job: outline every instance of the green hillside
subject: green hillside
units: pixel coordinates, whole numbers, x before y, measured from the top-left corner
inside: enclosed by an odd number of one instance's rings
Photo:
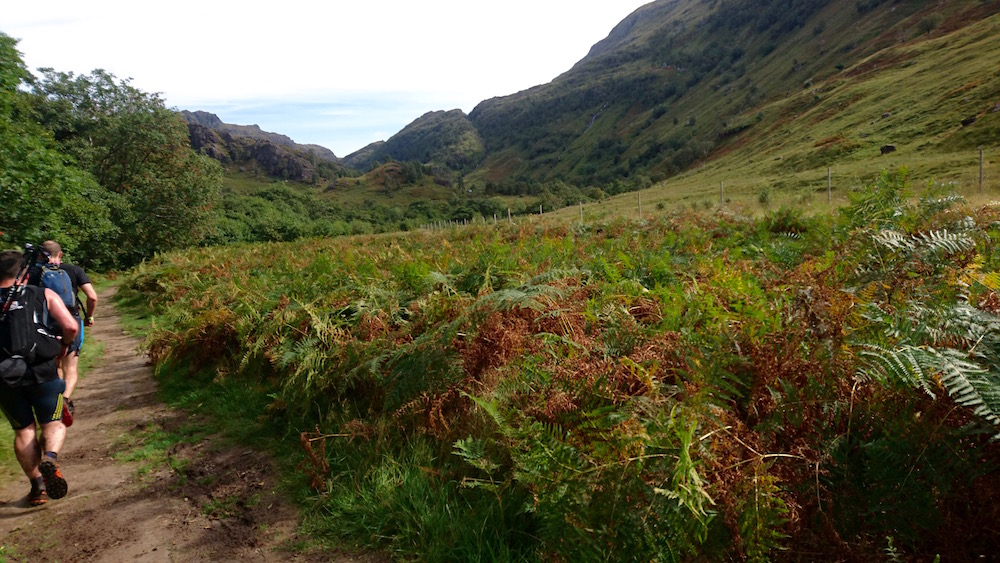
[[[497,216],[559,210],[568,218],[583,203],[586,215],[636,214],[639,198],[645,199],[647,211],[678,206],[742,205],[749,212],[788,205],[823,210],[845,204],[848,191],[866,183],[881,170],[907,165],[915,182],[954,183],[965,195],[976,196],[979,186],[979,150],[983,150],[984,194],[995,188],[1000,142],[1000,77],[993,61],[1000,60],[1000,43],[993,40],[1000,24],[997,1],[904,2],[791,0],[768,2],[653,1],[625,19],[578,64],[551,82],[513,95],[483,101],[468,116],[459,110],[429,112],[386,141],[375,143],[335,163],[297,158],[270,158],[259,164],[227,164],[231,184],[245,184],[254,169],[262,191],[276,179],[292,186],[300,198],[315,199],[314,209],[338,208],[343,212],[305,214],[312,227],[284,229],[304,236],[340,233],[384,232],[452,221],[465,222]],[[227,204],[229,218],[247,223],[222,229],[216,240],[225,240],[237,230],[258,232],[253,236],[231,236],[231,240],[272,240],[261,234],[272,230],[238,209],[247,204]],[[241,147],[236,152],[245,156],[257,153]],[[888,145],[895,151],[882,155],[881,147]],[[641,190],[639,195],[607,197]],[[267,197],[254,202],[269,207]],[[248,193],[233,189],[233,198]]]
[[[482,142],[475,128],[461,110],[428,112],[383,143],[377,143],[344,159],[345,164],[363,169],[370,167],[373,163],[393,159],[401,161],[416,161],[426,164],[445,167],[458,171],[468,170],[478,164],[484,153]]]
[[[471,134],[460,112],[435,112],[416,121],[394,138],[348,157],[347,161],[362,167],[387,158],[444,164],[467,175],[467,184],[561,181],[577,186],[602,188],[625,179],[633,189],[644,184],[630,180],[642,176],[660,181],[707,167],[744,168],[755,180],[745,184],[801,185],[835,166],[853,178],[872,174],[886,165],[878,150],[884,143],[898,146],[894,159],[928,160],[927,174],[954,177],[967,165],[945,155],[998,146],[997,98],[997,42],[989,40],[998,25],[996,1],[907,2],[790,0],[762,3],[745,1],[715,2],[662,0],[645,5],[623,21],[578,64],[551,82],[513,95],[482,101],[468,117],[486,153],[473,171],[468,169],[469,158],[449,161],[439,155],[445,148],[474,147],[460,137]],[[440,127],[442,116],[450,117],[452,129]],[[765,166],[762,160],[779,159],[780,165]]]
[[[772,207],[783,205],[820,209],[846,204],[848,191],[866,183],[879,170],[908,166],[915,184],[951,184],[967,196],[988,201],[1000,186],[1000,73],[992,61],[1000,59],[1000,44],[994,40],[1000,27],[1000,16],[994,14],[984,19],[961,20],[960,16],[982,15],[985,4],[979,2],[980,11],[957,13],[924,37],[895,44],[785,97],[759,105],[754,112],[731,124],[712,157],[640,194],[651,209],[657,205],[719,204],[720,186],[730,204],[742,204],[744,209],[758,208],[762,200]],[[602,213],[635,213],[635,195],[602,205]],[[883,156],[880,147],[892,144],[896,150]],[[964,26],[949,32],[946,26]],[[980,186],[980,150],[983,182]]]
[[[507,97],[483,102],[470,115],[487,145],[486,173],[497,176],[558,177],[568,181],[599,184],[642,172],[660,180],[689,169],[694,164],[718,160],[735,148],[746,145],[741,163],[795,151],[783,167],[767,171],[774,178],[864,157],[885,143],[919,146],[929,155],[985,144],[997,146],[998,123],[995,118],[976,122],[956,139],[934,141],[955,131],[965,117],[990,116],[997,102],[997,43],[988,39],[997,27],[997,2],[771,2],[762,7],[756,2],[686,2],[652,2],[623,22],[578,65],[549,84]]]

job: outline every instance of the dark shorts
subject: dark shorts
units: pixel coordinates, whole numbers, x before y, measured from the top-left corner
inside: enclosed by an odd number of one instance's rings
[[[0,407],[15,431],[28,427],[37,420],[41,425],[60,420],[62,416],[63,398],[62,394],[65,389],[65,382],[61,379],[55,379],[41,384],[15,388],[0,386]]]
[[[68,347],[67,354],[75,352],[78,356],[82,348],[83,343],[84,341],[84,321],[80,318],[75,318],[78,322],[78,334],[73,343]]]

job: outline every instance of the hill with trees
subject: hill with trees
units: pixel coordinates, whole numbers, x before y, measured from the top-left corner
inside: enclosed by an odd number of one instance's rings
[[[483,143],[475,127],[461,110],[430,112],[417,119],[387,141],[375,143],[356,152],[344,159],[344,164],[361,169],[367,169],[377,162],[389,160],[406,161],[414,161],[437,167],[443,167],[459,173],[467,172],[477,165],[484,155]]]
[[[954,181],[973,150],[996,145],[1000,132],[998,76],[988,63],[1000,54],[989,37],[996,25],[995,1],[908,2],[828,0],[732,1],[660,0],[645,5],[620,23],[576,65],[550,83],[480,103],[468,116],[459,110],[429,112],[386,141],[380,141],[342,159],[321,148],[295,144],[289,137],[252,126],[230,125],[205,112],[182,112],[194,152],[222,164],[221,188],[199,189],[199,202],[185,202],[186,209],[204,210],[184,234],[145,245],[123,264],[174,244],[269,240],[301,236],[391,231],[444,222],[460,222],[558,209],[649,188],[662,204],[704,199],[707,187],[737,177],[742,186],[730,182],[732,198],[786,201],[806,198],[830,166],[838,166],[854,185],[884,165],[914,154],[930,166],[913,168],[915,179]],[[114,210],[125,194],[92,159],[102,156],[79,146],[85,128],[59,123],[58,106],[86,114],[88,98],[72,92],[85,82],[104,83],[149,99],[150,119],[165,124],[161,101],[109,76],[71,77],[52,72],[38,81],[22,70],[24,85],[40,109],[35,113],[18,112],[17,120],[53,134],[51,149],[77,160],[63,165],[88,170],[110,186],[87,192],[100,210]],[[88,210],[88,230],[106,233],[85,246],[94,249],[115,230],[150,212],[102,211]],[[108,247],[82,259],[96,264],[111,264]],[[883,145],[898,149],[894,157],[880,158]],[[134,206],[151,199],[137,196]],[[292,209],[313,209],[303,216]]]

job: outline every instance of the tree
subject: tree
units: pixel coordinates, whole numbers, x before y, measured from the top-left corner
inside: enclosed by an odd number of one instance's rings
[[[20,88],[34,78],[27,70],[12,38],[0,32],[0,210],[0,239],[8,246],[19,246],[27,242],[37,243],[50,238],[58,240],[70,255],[78,248],[90,247],[92,242],[116,235],[116,230],[109,220],[107,209],[108,199],[91,175],[77,167],[59,151],[51,134],[34,120],[28,95]]]
[[[176,112],[167,109],[159,95],[144,92],[100,69],[82,76],[42,68],[43,77],[33,85],[36,116],[52,132],[60,147],[79,162],[111,196],[111,219],[123,233],[129,233],[128,241],[115,241],[117,266],[130,266],[156,253],[198,244],[214,228],[212,209],[218,199],[222,181],[222,167],[209,157],[197,154],[190,148],[186,125]]]

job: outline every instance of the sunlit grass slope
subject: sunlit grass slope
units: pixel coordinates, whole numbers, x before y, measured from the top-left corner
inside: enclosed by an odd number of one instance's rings
[[[807,80],[799,91],[751,111],[730,123],[730,129],[740,131],[704,162],[641,193],[618,196],[597,206],[600,216],[636,215],[638,198],[644,200],[645,211],[653,212],[657,203],[667,207],[742,204],[746,210],[786,205],[821,211],[846,204],[848,191],[866,184],[881,171],[908,166],[913,184],[953,183],[958,191],[973,200],[990,201],[1000,193],[1000,73],[994,61],[1000,60],[1000,13],[959,29],[910,38],[821,80]],[[562,217],[579,216],[575,208],[560,211]],[[896,151],[882,155],[882,145],[895,145]],[[983,152],[983,185],[979,185],[981,148]]]

